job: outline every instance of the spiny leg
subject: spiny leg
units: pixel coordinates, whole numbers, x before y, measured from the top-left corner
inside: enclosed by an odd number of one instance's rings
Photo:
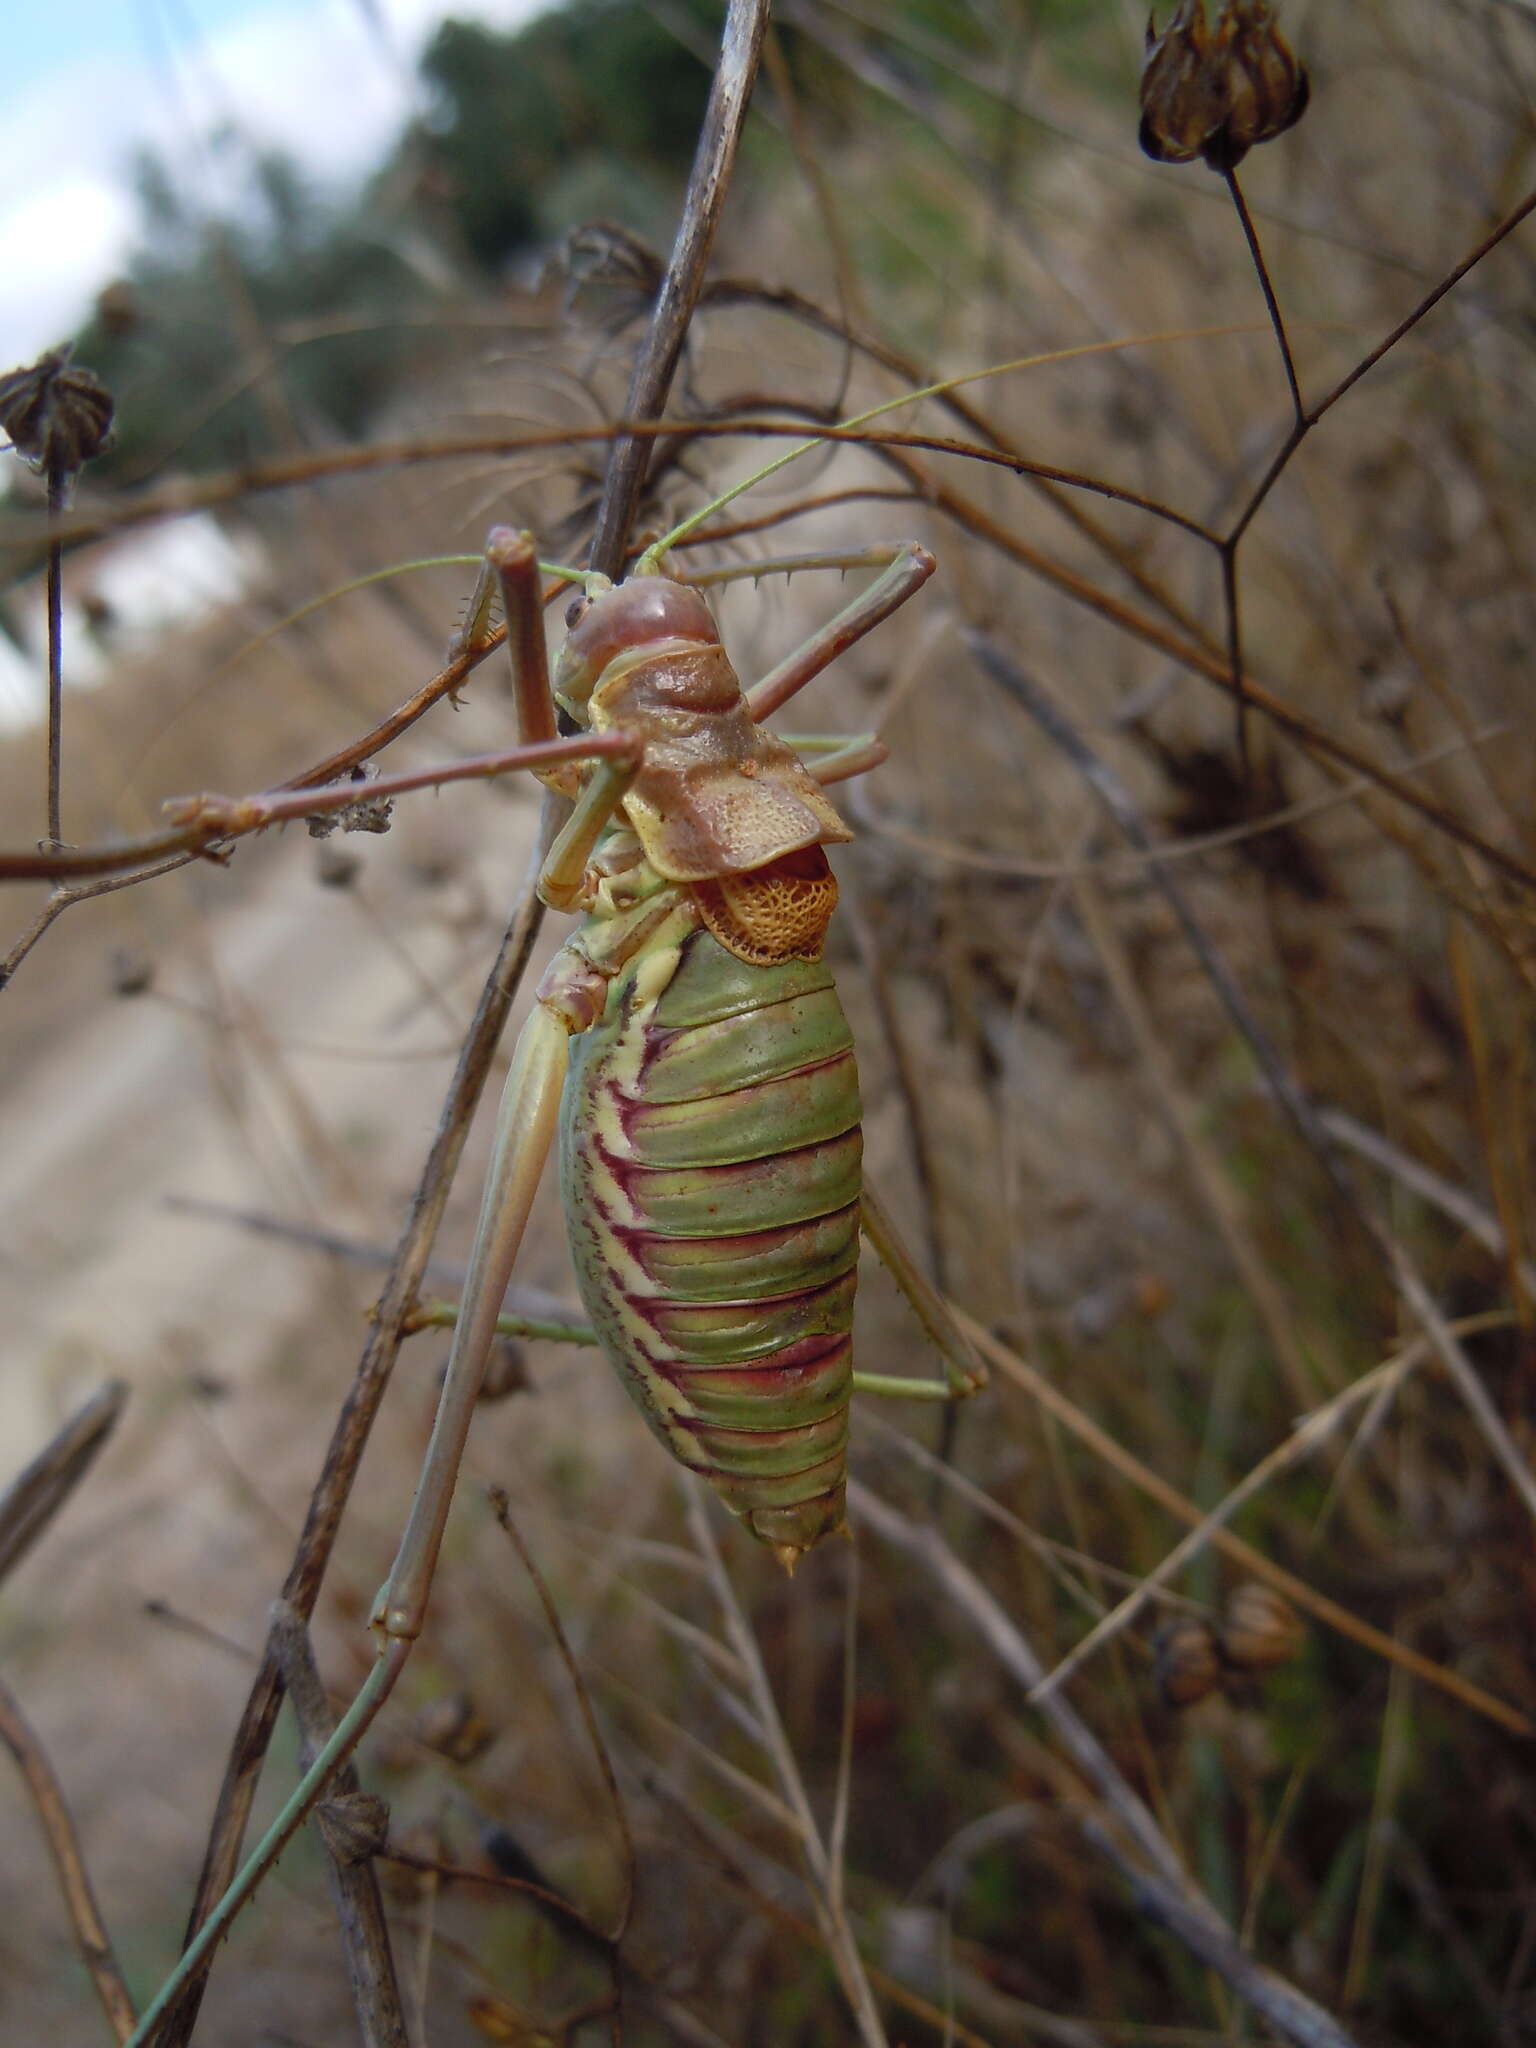
[[[937,565],[933,556],[918,543],[910,542],[889,548],[877,548],[812,558],[806,565],[853,567],[885,562],[884,572],[864,591],[782,661],[746,693],[754,719],[762,722],[849,648],[906,602],[932,575]]]
[[[513,692],[519,736],[525,743],[555,737],[558,727],[550,684],[543,615],[543,598],[537,554],[532,535],[498,525],[486,539],[486,565],[501,587],[513,677]]]

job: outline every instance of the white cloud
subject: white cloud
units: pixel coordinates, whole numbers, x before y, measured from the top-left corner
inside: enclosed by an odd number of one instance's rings
[[[288,149],[315,175],[328,181],[357,177],[374,163],[412,111],[415,59],[433,27],[447,12],[509,25],[537,13],[543,0],[475,0],[448,8],[439,0],[391,0],[381,8],[390,47],[381,47],[355,0],[273,5],[251,0],[250,8],[168,62],[105,60],[86,49],[77,60],[0,101],[0,370],[30,360],[77,322],[128,249],[135,216],[126,176],[135,149],[146,142],[180,163],[194,160],[203,189],[217,193],[218,159],[200,148],[202,136],[231,117],[254,140]]]

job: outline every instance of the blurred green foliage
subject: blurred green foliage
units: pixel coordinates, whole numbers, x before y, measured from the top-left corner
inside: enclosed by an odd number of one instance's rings
[[[368,197],[343,213],[330,208],[288,157],[253,150],[228,131],[210,146],[233,198],[212,214],[172,178],[162,160],[146,155],[136,169],[142,233],[122,279],[99,299],[95,316],[76,339],[77,356],[103,378],[118,400],[115,442],[94,473],[106,478],[132,478],[167,460],[192,469],[239,464],[312,429],[345,436],[361,431],[398,374],[411,338],[398,315],[426,297],[428,285],[404,236],[385,227]]]
[[[233,127],[211,138],[206,154],[225,195],[217,205],[150,154],[136,168],[141,234],[125,271],[76,340],[78,357],[97,371],[118,399],[117,443],[96,472],[104,478],[135,478],[168,461],[193,470],[242,464],[295,440],[358,436],[419,354],[421,330],[402,317],[463,296],[582,219],[602,213],[652,238],[667,233],[706,102],[720,9],[709,0],[684,0],[669,28],[629,0],[574,0],[512,33],[445,21],[422,55],[426,116],[408,128],[361,195],[338,207],[289,158],[260,149]]]
[[[512,32],[450,18],[437,29],[421,56],[424,106],[360,194],[339,205],[293,163],[231,126],[206,142],[195,179],[146,154],[136,168],[141,234],[124,272],[76,340],[78,358],[100,374],[118,400],[118,438],[96,473],[102,480],[139,478],[168,463],[193,470],[241,465],[302,442],[359,436],[423,357],[432,307],[462,302],[585,221],[608,219],[665,248],[704,112],[723,10],[719,0],[680,0],[664,13],[628,0],[567,0]],[[815,33],[784,29],[781,43],[808,117],[822,131],[885,132],[899,166],[905,130],[945,103],[964,108],[977,94],[966,72],[984,57],[988,36],[962,0],[898,0],[884,12],[885,63],[897,96],[861,82]],[[1069,36],[1100,11],[1105,0],[1033,0],[1033,25]],[[761,176],[789,169],[787,155],[763,136],[756,151]],[[956,224],[946,216],[908,222],[950,248]],[[904,278],[912,261],[904,246],[892,259]],[[917,213],[916,194],[903,196],[900,211]]]
[[[711,80],[708,67],[646,10],[617,0],[575,0],[512,34],[452,19],[441,26],[423,54],[422,73],[432,99],[426,121],[428,159],[441,177],[466,253],[481,268],[495,271],[527,246],[575,224],[566,208],[551,202],[575,173],[625,226],[643,231],[653,225],[642,202],[640,218],[626,217],[635,180],[644,194],[687,176]],[[713,51],[720,10],[706,0],[685,0],[681,16],[697,28],[700,55]]]

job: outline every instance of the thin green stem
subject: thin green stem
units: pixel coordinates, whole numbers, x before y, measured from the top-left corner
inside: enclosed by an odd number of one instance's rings
[[[412,1646],[408,1640],[393,1639],[385,1646],[367,1680],[306,1774],[184,1952],[124,2048],[147,2048],[183,1986],[194,1976],[252,1892],[323,1795],[338,1765],[349,1756],[391,1692]]]

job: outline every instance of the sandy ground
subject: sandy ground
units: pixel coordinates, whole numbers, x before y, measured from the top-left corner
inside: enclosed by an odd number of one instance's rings
[[[479,799],[367,844],[357,892],[317,883],[316,848],[298,832],[247,851],[238,894],[217,872],[166,881],[153,991],[128,1000],[108,994],[109,917],[95,905],[62,922],[16,980],[13,1049],[0,1109],[0,1473],[19,1469],[81,1398],[111,1378],[130,1387],[126,1423],[75,1501],[3,1589],[0,1661],[49,1750],[77,1812],[108,1917],[140,1991],[162,1964],[185,1906],[202,1829],[266,1604],[275,1589],[379,1280],[376,1273],[173,1206],[189,1200],[263,1213],[389,1247],[433,1126],[459,1030],[493,945],[492,890],[510,902],[535,817],[534,800]],[[0,1772],[0,2040],[66,2043],[102,2039],[18,1785]],[[345,1596],[361,1601],[386,1561],[427,1403],[420,1378],[442,1346],[422,1339],[405,1354],[401,1418],[379,1452],[392,1477],[360,1504],[357,1577],[339,1576]],[[332,2039],[330,1962],[299,1996],[268,1998],[247,2032],[230,2010],[211,2040]],[[461,1255],[474,1197],[471,1166],[444,1249]],[[453,851],[457,878],[435,887],[420,877]],[[391,904],[390,933],[382,935],[363,901]],[[479,845],[477,873],[456,858],[471,828]],[[183,1624],[143,1619],[147,1600],[162,1602]]]

